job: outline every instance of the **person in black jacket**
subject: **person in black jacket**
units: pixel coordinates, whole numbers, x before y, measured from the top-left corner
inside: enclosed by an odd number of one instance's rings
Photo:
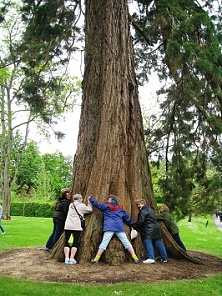
[[[60,192],[62,192],[61,196],[57,201],[55,207],[55,211],[53,217],[53,231],[48,240],[45,247],[42,249],[46,251],[51,251],[51,250],[56,243],[63,232],[64,230],[65,221],[67,216],[69,207],[71,200],[71,195],[69,189],[65,189]]]
[[[133,228],[139,231],[147,253],[147,259],[142,263],[149,264],[155,263],[155,256],[153,244],[154,244],[159,251],[161,256],[161,261],[165,263],[167,263],[168,258],[166,250],[162,240],[161,237],[159,224],[158,223],[154,212],[151,208],[151,207],[147,205],[144,199],[143,199],[135,201],[139,210],[137,222],[132,225]]]

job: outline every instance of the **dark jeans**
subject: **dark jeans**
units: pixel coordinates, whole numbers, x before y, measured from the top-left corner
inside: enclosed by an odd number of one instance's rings
[[[4,233],[4,229],[0,223],[0,228],[2,232],[3,233]]]
[[[5,232],[3,226],[1,224],[1,218],[0,221],[0,228],[3,234]]]
[[[64,222],[56,218],[53,218],[53,231],[46,244],[46,248],[50,249],[51,250],[55,244],[56,243],[63,232],[64,228]]]
[[[147,259],[151,259],[155,260],[155,257],[153,245],[154,244],[157,249],[158,249],[161,256],[162,260],[167,260],[168,258],[165,247],[163,243],[162,239],[146,239],[143,241],[147,254]]]
[[[186,249],[180,238],[179,234],[176,234],[172,235],[172,236],[176,242],[180,247],[186,251]]]

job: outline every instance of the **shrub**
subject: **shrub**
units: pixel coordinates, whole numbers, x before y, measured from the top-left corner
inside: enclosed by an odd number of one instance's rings
[[[24,202],[26,203],[18,202],[14,202],[16,203],[11,203],[11,207],[10,212],[11,216],[16,216],[35,217],[45,217],[47,218],[52,217],[52,216],[54,212],[55,202]]]

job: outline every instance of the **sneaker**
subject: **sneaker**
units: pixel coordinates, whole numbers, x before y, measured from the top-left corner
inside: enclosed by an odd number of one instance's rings
[[[148,259],[142,262],[146,264],[151,264],[155,263],[155,260],[153,259]]]
[[[139,259],[137,258],[135,258],[134,261],[135,264],[138,264],[139,263]]]
[[[73,265],[77,263],[78,262],[74,259],[70,259],[69,262],[70,265]]]
[[[99,261],[94,259],[93,260],[92,258],[91,263],[98,264]]]
[[[65,264],[69,264],[70,262],[69,258],[65,258]]]
[[[2,235],[6,234],[6,232],[2,232]]]
[[[161,259],[162,264],[163,263],[167,263],[169,261]]]

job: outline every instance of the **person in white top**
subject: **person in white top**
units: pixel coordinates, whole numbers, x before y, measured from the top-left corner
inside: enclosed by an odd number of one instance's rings
[[[3,213],[3,209],[1,204],[0,206],[0,228],[2,232],[2,234],[6,234],[5,233],[3,226],[1,224],[1,220]]]
[[[67,218],[66,218],[64,230],[65,230],[65,245],[64,250],[65,260],[65,264],[70,264],[72,265],[78,263],[75,259],[75,257],[79,244],[80,237],[83,230],[82,226],[81,225],[81,221],[79,215],[81,215],[84,219],[84,215],[92,212],[93,208],[88,197],[88,205],[83,204],[83,198],[81,194],[75,194],[73,197],[73,203],[70,204],[69,207]],[[69,244],[69,240],[72,234],[73,238],[73,241],[71,247]]]

